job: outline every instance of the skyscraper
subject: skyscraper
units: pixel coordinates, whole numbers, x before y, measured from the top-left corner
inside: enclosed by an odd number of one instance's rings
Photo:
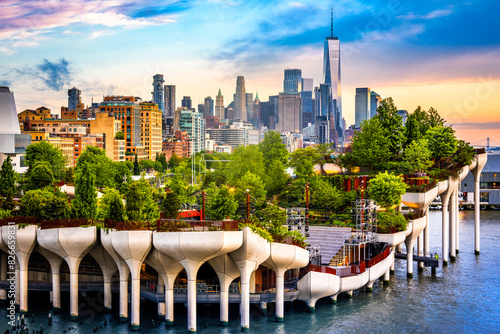
[[[164,86],[165,92],[165,110],[164,115],[167,117],[173,117],[176,107],[176,102],[175,85],[166,85]]]
[[[359,128],[363,120],[367,120],[371,118],[371,112],[370,103],[371,101],[370,88],[356,88],[355,103],[355,128]]]
[[[246,93],[246,99],[245,103],[246,105],[246,109],[247,119],[242,120],[251,122],[252,117],[253,113],[253,93]]]
[[[219,91],[216,97],[215,112],[215,116],[218,116],[220,120],[225,119],[224,100],[222,93],[221,95],[221,91],[219,88]]]
[[[341,137],[343,133],[342,124],[341,125],[342,117],[341,88],[341,71],[340,48],[340,43],[338,38],[333,36],[333,10],[332,8],[331,29],[331,36],[327,37],[324,46],[323,78],[324,84],[329,86],[328,91],[329,99],[329,103],[326,107],[328,111],[328,116],[333,118],[331,124],[334,124],[335,128],[329,130],[332,132],[336,131],[339,137]]]
[[[285,132],[300,133],[302,129],[302,117],[301,113],[302,107],[302,100],[299,93],[279,93],[278,114],[278,122],[276,130],[280,132]]]
[[[165,108],[164,91],[163,87],[164,81],[163,74],[157,74],[153,76],[153,90],[152,94],[153,98],[153,102],[157,104],[158,105],[158,109],[164,114]]]
[[[234,119],[239,120],[245,121],[247,120],[246,107],[246,98],[245,81],[243,76],[238,76],[237,79],[236,88],[236,92],[234,100]]]
[[[256,96],[253,102],[253,110],[251,118],[251,122],[254,127],[256,128],[260,128],[260,108],[261,104],[260,100],[258,96],[258,92],[257,91]]]
[[[379,106],[381,101],[381,97],[376,92],[372,91],[371,90],[370,99],[370,118],[374,117],[377,113],[377,109]]]
[[[314,90],[313,79],[307,78],[302,78],[302,84],[301,91],[310,91],[312,92]]]
[[[302,80],[301,69],[285,69],[284,72],[284,93],[297,93],[301,91],[300,87]]]
[[[214,114],[214,100],[209,96],[204,99],[203,117],[209,116],[213,116]]]
[[[192,108],[192,101],[190,97],[191,96],[183,96],[183,98],[181,102],[181,106],[187,108],[189,110],[193,109]]]
[[[68,109],[71,110],[76,110],[78,106],[82,104],[81,99],[81,91],[74,87],[68,90]]]

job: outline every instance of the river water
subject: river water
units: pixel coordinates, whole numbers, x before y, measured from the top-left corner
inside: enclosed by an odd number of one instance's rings
[[[498,283],[500,276],[500,211],[481,211],[481,255],[474,256],[474,211],[460,211],[460,251],[457,261],[444,268],[438,268],[436,276],[432,276],[429,267],[419,274],[415,265],[413,279],[406,279],[406,261],[396,259],[396,271],[387,287],[376,281],[372,293],[355,292],[353,300],[340,296],[336,305],[331,304],[328,298],[318,301],[315,313],[307,313],[305,302],[297,301],[286,305],[285,323],[275,323],[271,304],[266,315],[252,306],[250,332],[257,333],[404,333],[500,333],[500,287]],[[98,333],[129,333],[128,325],[117,321],[118,299],[113,300],[114,313],[104,313],[100,301],[103,295],[95,294],[80,298],[80,322],[69,321],[69,295],[62,293],[63,311],[59,314],[54,315],[52,327],[47,326],[47,315],[50,310],[47,293],[30,293],[29,304],[30,311],[26,319],[30,328],[38,330],[42,324],[45,333],[93,333],[96,326]],[[152,320],[156,314],[156,305],[147,302],[141,305],[141,333],[185,333],[187,328],[186,307],[176,303],[174,328],[157,321],[153,328]],[[198,306],[198,333],[239,333],[238,304],[230,305],[230,320],[228,328],[218,326],[219,305],[202,305]],[[430,211],[430,251],[441,253],[441,211]],[[8,328],[5,305],[0,309],[0,334]],[[33,312],[34,322],[30,323]],[[104,326],[105,318],[109,325]]]

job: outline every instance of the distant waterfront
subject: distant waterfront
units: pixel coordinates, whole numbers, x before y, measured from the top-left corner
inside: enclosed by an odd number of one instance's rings
[[[481,256],[475,257],[473,245],[474,211],[460,211],[460,252],[456,262],[443,269],[439,268],[435,277],[431,276],[429,268],[418,274],[415,266],[413,280],[406,280],[406,263],[396,259],[396,272],[387,288],[376,282],[372,293],[355,292],[353,299],[340,298],[337,305],[331,305],[328,299],[319,300],[314,314],[307,313],[305,302],[296,301],[293,305],[287,305],[284,324],[274,323],[273,306],[269,305],[268,316],[252,307],[250,332],[259,333],[345,333],[358,332],[381,333],[478,333],[500,333],[500,290],[497,283],[500,273],[500,257],[496,254],[500,249],[500,210],[487,211],[481,210]],[[99,300],[100,295],[91,295],[86,299],[81,297],[80,316],[81,323],[69,321],[69,294],[62,294],[62,313],[54,316],[52,328],[47,326],[47,315],[50,309],[47,293],[30,292],[29,312],[26,318],[31,328],[38,330],[43,323],[44,333],[93,333],[93,328],[98,327],[98,333],[128,333],[128,325],[117,321],[117,297],[113,301],[114,312],[109,314],[103,313],[99,303],[93,304],[93,300]],[[235,303],[230,306],[230,327],[218,327],[219,304],[207,305],[199,304],[198,309],[198,333],[240,333],[238,307]],[[182,304],[176,305],[174,328],[167,328],[163,322],[156,328],[152,328],[152,315],[156,315],[156,305],[151,303],[141,304],[141,332],[152,333],[186,333],[186,309]],[[431,253],[441,252],[441,211],[431,211]],[[1,307],[0,314],[0,333],[8,329],[5,306]],[[31,324],[31,313],[35,313],[35,322]],[[104,319],[109,323],[105,328]]]

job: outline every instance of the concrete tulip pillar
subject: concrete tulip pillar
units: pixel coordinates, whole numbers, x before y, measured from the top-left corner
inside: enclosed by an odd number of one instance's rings
[[[110,231],[112,247],[115,251],[127,264],[130,270],[132,282],[131,297],[131,326],[132,330],[138,330],[140,326],[140,273],[142,264],[151,249],[152,231]]]
[[[39,245],[43,248],[56,254],[65,260],[68,265],[70,272],[70,320],[77,320],[78,316],[78,276],[79,266],[83,258],[95,244],[97,240],[96,226],[90,227],[77,227],[67,228],[41,229],[37,231],[37,238]]]
[[[188,332],[196,332],[196,306],[197,302],[196,291],[196,278],[198,270],[204,262],[219,255],[234,251],[240,247],[242,243],[242,233],[239,231],[230,232],[218,231],[205,232],[166,232],[154,233],[153,240],[154,247],[164,254],[181,263],[186,271],[188,278]]]
[[[276,322],[283,322],[284,314],[284,275],[287,269],[295,269],[305,267],[309,262],[309,252],[306,250],[296,246],[279,243],[271,243],[269,258],[263,263],[263,265],[272,269],[276,275]]]
[[[416,239],[422,232],[425,226],[426,222],[425,216],[412,221],[412,232],[407,236],[405,240],[405,244],[407,251],[407,278],[413,278],[413,247]]]
[[[227,327],[229,319],[228,313],[229,299],[229,287],[233,280],[240,276],[239,271],[234,262],[228,254],[223,254],[209,260],[208,262],[214,270],[219,278],[220,288],[220,324]]]
[[[478,255],[480,254],[480,179],[481,173],[487,161],[487,153],[483,153],[481,154],[477,154],[475,158],[476,160],[476,165],[471,171],[474,177],[475,184],[474,197],[474,201],[475,223],[474,236],[475,254]]]
[[[183,270],[183,266],[177,261],[153,248],[144,261],[156,270],[163,280],[165,287],[164,291],[165,295],[165,318],[167,326],[172,326],[174,321],[174,296],[173,289],[176,277]],[[153,234],[153,239],[156,234]]]
[[[157,307],[158,316],[161,318],[165,318],[165,311],[166,307],[165,302],[158,302]],[[165,284],[166,284],[163,278],[161,277],[158,278],[158,283],[156,291],[157,293],[161,293],[165,294]]]
[[[250,279],[252,272],[256,270],[260,264],[267,260],[270,254],[270,245],[267,241],[251,231],[247,226],[242,230],[243,236],[243,244],[239,249],[231,253],[230,256],[232,258],[239,270],[241,279],[241,302],[240,306],[241,314],[241,327],[242,331],[249,331],[250,321]]]
[[[298,299],[306,302],[310,312],[314,312],[317,300],[324,297],[331,296],[332,302],[336,303],[338,293],[340,293],[340,277],[335,275],[311,271],[298,281],[297,286],[299,293]]]
[[[103,275],[104,287],[104,306],[106,310],[111,310],[112,305],[111,282],[112,277],[118,269],[116,264],[112,257],[108,253],[104,248],[100,242],[90,251],[90,254],[96,261],[100,267]]]
[[[119,294],[120,298],[119,307],[120,321],[124,322],[128,320],[128,278],[130,274],[130,270],[127,264],[120,255],[117,254],[112,245],[111,236],[111,230],[101,230],[101,243],[103,247],[106,251],[111,257],[114,261],[119,271],[120,278],[119,289]]]
[[[450,197],[457,186],[458,182],[456,179],[449,177],[447,184],[447,189],[440,194],[441,199],[442,203],[442,251],[443,265],[447,265],[449,258],[449,210],[448,212],[449,206],[449,201]]]
[[[459,252],[459,225],[460,227],[459,220],[459,198],[458,200],[459,195],[458,188],[455,194],[455,201],[456,207],[455,205],[456,215],[456,221],[455,225],[456,235],[455,246],[456,254],[460,253]],[[459,175],[460,183],[461,185],[462,180],[467,176],[473,164],[469,165],[471,166],[464,166],[461,170]]]
[[[19,282],[16,290],[19,290],[19,300],[20,312],[25,313],[28,309],[28,266],[29,258],[36,244],[37,236],[37,225],[29,225],[21,228],[17,225],[8,225],[6,226],[2,226],[2,236],[3,242],[10,247],[10,236],[14,236],[15,240],[14,247],[16,258],[19,264],[19,274],[18,276]]]
[[[50,251],[43,248],[39,245],[34,249],[46,258],[49,263],[51,268],[52,282],[52,307],[55,311],[59,311],[61,306],[60,293],[60,269],[63,258],[56,254]]]

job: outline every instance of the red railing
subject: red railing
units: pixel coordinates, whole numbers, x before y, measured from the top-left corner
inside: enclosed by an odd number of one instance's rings
[[[351,274],[353,275],[357,275],[362,273],[365,272],[366,268],[366,263],[365,261],[361,261],[359,264],[355,265],[351,265]]]
[[[88,218],[71,218],[69,219],[59,219],[55,220],[41,221],[40,224],[41,229],[59,228],[70,227],[77,227],[84,226],[93,225],[93,220]]]
[[[312,272],[310,271],[317,272],[327,273],[329,274],[336,275],[336,270],[333,268],[332,268],[325,266],[310,264],[309,265],[301,269],[299,277],[300,278],[304,277],[307,273]]]
[[[41,219],[38,217],[33,217],[13,216],[15,217],[10,217],[4,218],[0,220],[0,226],[8,225],[9,222],[13,222],[15,224],[24,224],[35,225],[39,224],[39,223]]]
[[[370,268],[371,267],[377,264],[388,257],[390,253],[390,247],[386,246],[382,253],[381,253],[374,257],[369,260],[366,261],[366,267]]]

